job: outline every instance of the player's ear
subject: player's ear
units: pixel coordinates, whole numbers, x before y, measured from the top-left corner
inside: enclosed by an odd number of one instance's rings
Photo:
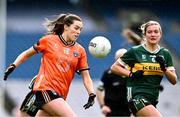
[[[65,24],[64,27],[64,31],[68,30],[68,27],[70,27]]]

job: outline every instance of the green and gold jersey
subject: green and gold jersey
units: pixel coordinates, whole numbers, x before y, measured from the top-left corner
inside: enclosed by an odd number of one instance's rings
[[[153,102],[157,100],[159,95],[159,91],[160,83],[163,77],[163,72],[160,67],[159,62],[158,64],[155,60],[155,57],[158,55],[163,56],[166,62],[167,68],[170,69],[174,70],[172,59],[170,54],[168,50],[159,46],[159,49],[154,52],[150,52],[147,50],[146,49],[144,45],[138,45],[140,46],[135,46],[127,51],[121,59],[124,63],[124,65],[133,66],[132,69],[133,73],[134,72],[138,70],[143,70],[144,72],[143,77],[135,79],[130,79],[129,77],[127,84],[128,96],[128,100],[132,98],[140,98],[142,97],[147,99],[148,101]]]

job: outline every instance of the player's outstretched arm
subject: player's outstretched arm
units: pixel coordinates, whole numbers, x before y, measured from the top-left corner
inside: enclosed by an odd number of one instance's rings
[[[7,79],[10,73],[11,74],[14,70],[14,69],[24,62],[25,61],[30,57],[34,55],[35,53],[36,55],[36,52],[33,47],[30,48],[21,53],[16,59],[13,63],[11,63],[5,71],[4,74],[4,80],[8,80]]]

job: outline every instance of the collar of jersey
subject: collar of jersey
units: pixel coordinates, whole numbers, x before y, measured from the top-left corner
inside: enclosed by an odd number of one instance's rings
[[[59,35],[60,40],[64,43],[63,44],[67,45],[68,46],[72,46],[76,43],[75,42],[69,43],[64,39],[62,35]]]
[[[154,54],[158,53],[160,51],[160,47],[161,46],[157,45],[157,49],[154,51],[150,51],[147,49],[145,44],[142,44],[142,45],[146,51],[147,51]]]

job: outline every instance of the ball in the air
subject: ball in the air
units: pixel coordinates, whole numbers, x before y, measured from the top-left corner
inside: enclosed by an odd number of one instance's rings
[[[89,43],[89,51],[92,56],[96,58],[104,58],[105,57],[110,53],[111,49],[111,43],[110,42],[106,37],[102,36],[97,36],[93,38]]]

